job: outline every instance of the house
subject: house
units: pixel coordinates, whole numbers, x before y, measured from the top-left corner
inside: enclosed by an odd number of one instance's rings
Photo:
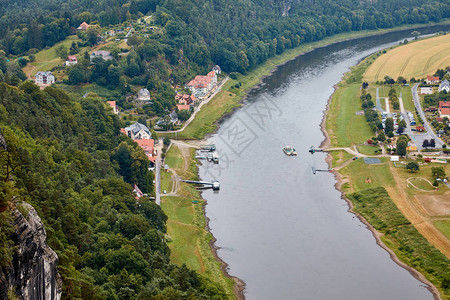
[[[84,22],[82,23],[81,23],[79,27],[76,29],[79,31],[87,31],[87,29],[91,26],[85,22]]]
[[[420,93],[423,94],[431,94],[433,93],[432,88],[433,87],[421,87],[420,89]]]
[[[440,101],[439,104],[439,113],[441,118],[448,117],[446,118],[450,118],[450,102],[442,101]]]
[[[429,108],[425,108],[425,112],[433,112],[437,111],[437,108],[433,107],[427,107]]]
[[[136,98],[140,101],[150,101],[150,93],[147,88],[142,88],[138,93],[138,98]]]
[[[77,56],[69,56],[66,58],[65,65],[68,66],[74,65],[78,63],[78,61],[76,57]]]
[[[210,92],[217,84],[217,75],[214,71],[210,71],[206,76],[202,76],[198,75],[185,86],[187,88],[191,91],[194,96],[198,98],[202,98],[206,96],[208,92]]]
[[[450,82],[447,80],[443,80],[439,86],[438,91],[438,92],[445,91],[448,93],[450,92]]]
[[[177,105],[177,107],[178,111],[187,110],[189,111],[190,110],[190,106],[188,105]]]
[[[51,71],[44,72],[40,71],[36,73],[35,78],[35,83],[38,85],[49,85],[55,83],[55,78]]]
[[[179,123],[178,116],[176,112],[174,111],[173,111],[169,114],[170,122],[176,125]]]
[[[427,75],[426,83],[429,84],[438,84],[440,81],[439,77],[435,76],[431,76]]]
[[[133,193],[135,194],[135,198],[138,199],[144,196],[144,194],[135,183],[133,186]]]
[[[152,139],[138,139],[134,141],[144,150],[144,151],[149,159],[149,160],[153,161],[155,157],[154,156],[154,140]]]
[[[136,122],[131,125],[127,127],[125,127],[125,130],[127,134],[130,138],[134,140],[143,139],[151,139],[152,137],[151,133],[147,126],[137,122]]]
[[[220,67],[219,65],[215,65],[212,69],[212,71],[213,71],[218,75],[222,73],[220,72],[222,72]]]
[[[95,58],[99,57],[104,59],[105,60],[109,60],[114,59],[109,51],[99,50],[98,51],[94,51],[94,52],[90,54],[90,62],[92,63]]]
[[[113,113],[117,115],[118,114],[119,114],[118,106],[116,105],[116,101],[107,101],[107,102],[112,109],[113,109]]]
[[[178,104],[183,105],[194,105],[196,101],[196,99],[194,95],[181,94],[177,94],[175,97],[176,101],[178,101]]]

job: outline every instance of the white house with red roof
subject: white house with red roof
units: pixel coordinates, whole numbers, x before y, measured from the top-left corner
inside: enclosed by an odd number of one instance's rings
[[[198,98],[202,98],[206,96],[208,92],[210,92],[217,84],[217,76],[216,72],[212,71],[205,76],[200,75],[196,76],[193,80],[186,84],[186,88],[190,89],[193,95]]]
[[[68,66],[74,65],[78,63],[78,61],[76,57],[77,56],[69,56],[66,58],[65,65]]]
[[[440,101],[439,104],[439,113],[441,118],[442,118],[446,117],[450,119],[450,102],[442,101]]]
[[[107,101],[107,103],[113,110],[114,114],[118,115],[119,113],[118,107],[116,103],[116,101]]]
[[[437,84],[441,81],[440,80],[438,76],[433,76],[427,75],[426,83],[429,84]]]

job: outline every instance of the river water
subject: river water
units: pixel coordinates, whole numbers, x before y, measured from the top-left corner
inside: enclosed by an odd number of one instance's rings
[[[221,161],[219,165],[205,164],[200,167],[200,177],[205,180],[218,179],[221,184],[221,192],[205,191],[202,196],[208,200],[206,210],[212,234],[217,238],[218,254],[229,266],[229,273],[246,282],[245,297],[249,299],[434,299],[424,285],[390,259],[389,254],[377,244],[372,234],[361,221],[348,211],[348,206],[334,186],[336,182],[332,174],[324,172],[313,175],[311,168],[326,169],[325,154],[309,155],[308,150],[311,145],[319,146],[324,137],[320,130],[320,124],[327,101],[334,91],[333,87],[350,68],[367,55],[397,43],[410,35],[413,30],[409,30],[334,44],[303,55],[281,67],[248,95],[245,105],[222,123],[218,133],[213,135],[209,140],[217,145]],[[287,143],[297,148],[298,156],[294,158],[284,156],[282,149]],[[424,34],[436,32],[447,28],[441,26],[418,30]]]

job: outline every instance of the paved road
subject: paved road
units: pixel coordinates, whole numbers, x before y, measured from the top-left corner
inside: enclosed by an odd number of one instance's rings
[[[444,143],[442,141],[436,134],[433,130],[431,126],[429,124],[426,118],[422,108],[420,104],[420,101],[417,89],[419,84],[415,84],[412,88],[412,94],[415,106],[422,120],[423,120],[424,126],[430,138],[434,139],[436,143],[436,148],[441,148]]]
[[[156,160],[155,173],[155,202],[157,205],[161,205],[161,196],[160,192],[161,188],[160,171],[161,165],[159,157],[159,155]]]
[[[376,106],[378,111],[383,112],[384,112],[383,108],[382,108],[380,99],[379,94],[379,89],[377,86],[376,93]]]

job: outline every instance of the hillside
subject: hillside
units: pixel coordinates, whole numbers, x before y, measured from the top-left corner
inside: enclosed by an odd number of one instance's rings
[[[149,172],[147,158],[142,149],[128,137],[119,134],[118,119],[102,102],[94,98],[77,98],[57,89],[49,87],[44,90],[27,81],[16,87],[0,81],[0,126],[1,130],[0,171],[0,221],[2,228],[0,235],[0,247],[1,277],[13,274],[10,270],[23,263],[16,261],[11,214],[17,208],[26,219],[29,210],[22,201],[29,203],[35,208],[45,227],[48,245],[59,256],[58,271],[62,278],[62,297],[66,299],[93,298],[129,298],[170,297],[182,300],[189,297],[208,298],[214,295],[221,299],[225,294],[214,282],[208,281],[184,266],[176,266],[170,263],[170,251],[164,239],[167,217],[161,209],[146,196],[136,201],[131,184],[138,184],[142,191],[153,194],[153,175]],[[13,287],[12,293],[19,292],[19,287]]]

